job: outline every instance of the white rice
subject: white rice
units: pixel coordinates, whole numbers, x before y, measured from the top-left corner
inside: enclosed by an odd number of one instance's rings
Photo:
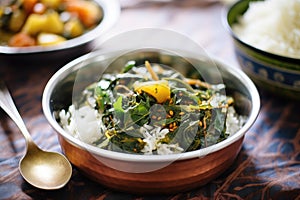
[[[249,9],[238,19],[238,23],[234,24],[232,28],[236,35],[243,41],[259,49],[272,53],[289,57],[300,58],[300,0],[267,0],[263,1],[250,2]]]
[[[170,154],[179,153],[184,151],[184,149],[178,146],[180,145],[176,144],[164,144],[159,141],[164,138],[165,138],[166,134],[170,132],[169,131],[168,129],[162,129],[159,127],[150,127],[147,125],[140,128],[140,132],[142,133],[145,138],[143,140],[146,144],[142,150],[143,153],[146,154],[153,154],[151,153],[155,150],[157,150],[157,153],[162,155],[165,154]]]
[[[101,115],[96,110],[89,106],[85,106],[81,107],[77,110],[76,110],[74,105],[71,105],[67,113],[65,110],[60,111],[59,114],[60,119],[60,123],[65,130],[73,136],[87,143],[92,143],[98,139],[103,136],[103,131],[101,119]]]

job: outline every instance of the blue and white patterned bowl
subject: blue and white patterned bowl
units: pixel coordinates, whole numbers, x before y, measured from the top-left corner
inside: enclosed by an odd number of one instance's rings
[[[300,99],[300,59],[287,57],[282,56],[270,53],[259,49],[244,42],[240,40],[234,32],[231,27],[233,24],[237,22],[238,17],[242,15],[249,8],[249,2],[256,0],[240,0],[231,6],[228,10],[226,18],[226,24],[228,28],[233,39],[234,45],[234,51],[237,59],[241,67],[250,78],[257,84],[259,88],[268,90],[275,94],[289,98]]]

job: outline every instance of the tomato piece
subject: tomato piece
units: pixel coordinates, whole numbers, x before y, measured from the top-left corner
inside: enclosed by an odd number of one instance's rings
[[[23,5],[24,9],[26,12],[27,13],[32,13],[35,5],[38,1],[39,0],[23,0]]]
[[[85,1],[80,0],[76,1],[67,1],[66,4],[66,11],[73,13],[75,13],[83,24],[87,27],[91,27],[97,24],[102,17],[102,12],[98,5],[96,3],[89,1]]]
[[[9,46],[16,47],[20,47],[35,46],[36,44],[36,42],[34,38],[33,38],[29,35],[25,33],[18,33],[11,37],[11,38],[8,43]]]

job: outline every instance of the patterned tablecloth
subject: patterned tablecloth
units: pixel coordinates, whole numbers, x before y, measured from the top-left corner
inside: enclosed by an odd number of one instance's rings
[[[0,199],[300,199],[300,110],[299,101],[283,99],[260,90],[262,102],[261,111],[256,122],[246,134],[242,149],[236,161],[227,171],[215,180],[206,185],[187,192],[164,196],[147,196],[127,194],[111,190],[89,180],[74,168],[71,180],[64,188],[53,191],[47,191],[36,189],[23,180],[18,170],[18,163],[24,152],[24,139],[14,123],[0,109]],[[236,62],[233,53],[231,41],[222,23],[225,7],[219,4],[198,4],[193,1],[187,1],[187,3],[180,2],[176,4],[137,4],[123,9],[120,20],[110,34],[114,34],[121,31],[144,27],[163,27],[178,31],[189,36],[201,45],[210,53],[220,57],[236,66]],[[43,90],[48,80],[60,66],[42,66],[38,67],[24,66],[2,66],[0,61],[0,78],[5,80],[10,89],[21,114],[34,140],[41,148],[56,151],[61,151],[57,140],[57,136],[44,117],[41,106],[41,99]]]

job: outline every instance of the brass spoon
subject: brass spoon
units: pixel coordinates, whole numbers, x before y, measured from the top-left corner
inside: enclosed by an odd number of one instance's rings
[[[47,152],[40,149],[33,141],[17,109],[9,92],[4,83],[0,82],[0,106],[10,117],[16,124],[19,128],[25,138],[26,144],[26,153],[20,161],[19,164],[19,170],[24,179],[29,183],[37,188],[50,190],[54,189],[58,189],[66,185],[71,177],[72,173],[72,169],[71,165],[64,155],[54,152]]]

